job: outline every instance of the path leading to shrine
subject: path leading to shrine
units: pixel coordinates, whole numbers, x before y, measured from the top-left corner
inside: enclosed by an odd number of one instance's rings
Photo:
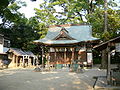
[[[93,85],[95,81],[95,79],[93,79],[93,75],[94,76],[106,75],[106,71],[105,70],[101,70],[97,68],[92,68],[94,69],[87,69],[83,72],[85,73],[79,73],[69,72],[69,70],[67,69],[57,69],[52,70],[49,72],[34,72],[33,69],[12,69],[0,70],[0,90],[91,90],[93,89]],[[98,87],[97,85],[94,87]]]

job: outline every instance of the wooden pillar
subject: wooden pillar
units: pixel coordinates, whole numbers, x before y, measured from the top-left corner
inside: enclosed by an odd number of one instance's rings
[[[24,57],[26,56],[23,56],[23,68],[25,68],[25,60]]]
[[[24,66],[23,65],[22,62],[23,62],[21,57],[20,59],[20,67]]]
[[[88,47],[87,49],[87,43],[84,43],[84,46],[86,58],[85,62],[87,62],[87,51]]]
[[[66,61],[67,55],[67,49],[65,47],[64,56],[64,61]]]
[[[50,71],[50,60],[51,56],[50,58],[50,53],[49,51],[48,60],[48,65]]]
[[[54,56],[55,54],[55,60],[57,63],[57,57],[56,48],[54,48],[55,52]]]
[[[35,57],[33,57],[33,66],[35,66]]]
[[[72,56],[71,61],[74,61],[74,58],[75,54],[74,56],[75,52],[74,54],[75,50],[73,46],[72,51]]]
[[[18,56],[16,56],[16,67],[18,67]]]
[[[111,56],[110,47],[107,47],[108,55],[108,60],[107,73],[107,83],[110,84],[110,76],[111,64],[111,57],[110,59]]]
[[[44,50],[43,46],[41,46],[42,50],[42,68],[44,68]]]
[[[49,71],[50,69],[50,48],[48,48],[48,52],[47,59],[47,67]]]
[[[27,60],[26,65],[27,67],[29,63],[29,55],[26,56]]]
[[[28,64],[29,68],[31,65],[31,60],[33,60],[29,57],[31,56],[28,56]]]
[[[13,59],[12,63],[13,65],[11,66],[15,67],[15,55],[13,55],[12,61]]]

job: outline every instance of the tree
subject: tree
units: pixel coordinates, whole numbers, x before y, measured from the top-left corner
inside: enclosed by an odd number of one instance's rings
[[[93,27],[93,34],[96,38],[97,37],[101,39],[101,41],[106,41],[110,39],[120,35],[118,32],[119,32],[120,28],[120,22],[119,24],[120,20],[119,14],[120,16],[119,11],[120,10],[114,10],[110,7],[108,8],[107,13],[107,30],[104,30],[104,12],[105,12],[103,8],[99,7],[97,7],[95,11],[95,12],[92,13],[88,15],[88,19],[87,17],[89,24],[90,22]],[[107,52],[108,51],[104,50],[102,52],[102,57],[101,68],[106,68],[107,66]],[[112,6],[116,6],[115,2],[114,4],[113,2]],[[109,2],[108,4],[110,5]]]
[[[36,47],[32,42],[32,41],[40,38],[40,34],[39,35],[38,31],[40,32],[40,29],[38,28],[36,28],[39,23],[33,19],[29,19],[25,18],[24,14],[22,14],[19,12],[17,11],[22,7],[20,6],[24,6],[27,5],[23,2],[15,2],[11,3],[12,4],[6,6],[5,9],[8,11],[4,11],[3,9],[3,14],[1,14],[2,23],[0,25],[0,33],[9,38],[11,42],[11,47],[18,48],[20,48],[24,50],[32,50]]]
[[[75,23],[73,24],[80,23],[85,23],[86,21],[84,20],[85,16],[95,10],[94,9],[95,6],[103,4],[103,1],[96,0],[94,4],[93,1],[94,0],[89,1],[91,0],[47,0],[49,1],[45,0],[45,2],[41,4],[40,5],[40,9],[35,9],[36,13],[37,20],[38,19],[40,20],[38,21],[45,23],[45,25],[63,24],[68,24]],[[56,9],[60,8],[59,9],[59,10]]]
[[[120,26],[120,24],[119,21],[120,23],[119,10],[116,10],[108,9],[107,13],[108,11],[108,30],[106,34],[104,34],[104,10],[103,10],[99,8],[97,8],[94,13],[88,15],[87,18],[88,22],[93,26],[93,34],[94,36],[102,39],[103,41],[103,39],[108,40],[119,35],[118,33]]]

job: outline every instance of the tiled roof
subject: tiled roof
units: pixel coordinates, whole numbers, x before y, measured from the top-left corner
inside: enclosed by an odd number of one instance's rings
[[[45,37],[45,38],[38,40],[33,41],[37,43],[52,44],[69,44],[76,43],[84,41],[89,41],[98,40],[98,38],[93,37],[92,34],[92,27],[89,25],[79,25],[75,26],[71,25],[62,25],[66,27],[64,27],[68,32],[68,35],[76,40],[52,40],[59,35],[61,30],[63,27],[58,26],[57,27],[53,26],[55,27],[50,27],[46,36]]]
[[[10,48],[4,47],[3,48],[3,53],[6,53],[9,49]]]
[[[16,48],[11,48],[7,51],[9,52],[13,52],[15,55],[20,56],[28,55],[32,57],[36,56],[30,51],[24,51],[20,49]]]

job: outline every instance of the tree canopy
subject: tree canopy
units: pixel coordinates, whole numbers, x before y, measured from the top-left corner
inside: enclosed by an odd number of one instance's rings
[[[8,1],[8,3],[3,4],[3,8],[1,10],[2,12],[0,13],[0,17],[2,21],[0,24],[0,33],[4,35],[6,37],[10,39],[11,43],[11,47],[24,49],[25,50],[32,50],[36,47],[35,46],[32,42],[34,42],[32,41],[40,38],[40,36],[39,32],[42,31],[38,22],[34,17],[29,19],[28,19],[24,16],[25,15],[17,11],[23,6],[26,6],[25,2],[17,1],[17,2],[10,0],[12,1]]]
[[[26,6],[25,2],[17,1],[17,2],[14,0],[1,0],[0,3],[0,17],[2,21],[2,22],[0,25],[0,33],[4,34],[6,37],[10,38],[11,42],[11,47],[21,48],[23,49],[30,50],[35,47],[31,42],[36,39],[42,38],[46,35],[47,31],[47,26],[53,25],[66,24],[70,24],[87,23],[92,25],[93,29],[93,35],[96,37],[103,39],[105,38],[107,40],[111,38],[115,37],[119,35],[120,23],[120,10],[116,10],[113,8],[118,6],[117,5],[113,0],[109,0],[108,5],[108,11],[107,9],[108,15],[108,31],[105,33],[103,33],[104,27],[104,0],[44,0],[44,3],[41,3],[39,9],[35,8],[35,16],[28,19],[21,13],[17,11],[21,8],[21,7]],[[37,0],[33,0],[31,1],[35,1]]]
[[[99,8],[97,8],[94,13],[90,14],[86,17],[89,17],[87,19],[89,23],[93,26],[93,35],[96,37],[103,39],[108,40],[115,37],[119,35],[120,25],[119,21],[120,23],[120,10],[113,10],[110,8],[107,10],[108,14],[108,27],[107,25],[108,29],[107,33],[104,33],[104,10],[103,10]]]

